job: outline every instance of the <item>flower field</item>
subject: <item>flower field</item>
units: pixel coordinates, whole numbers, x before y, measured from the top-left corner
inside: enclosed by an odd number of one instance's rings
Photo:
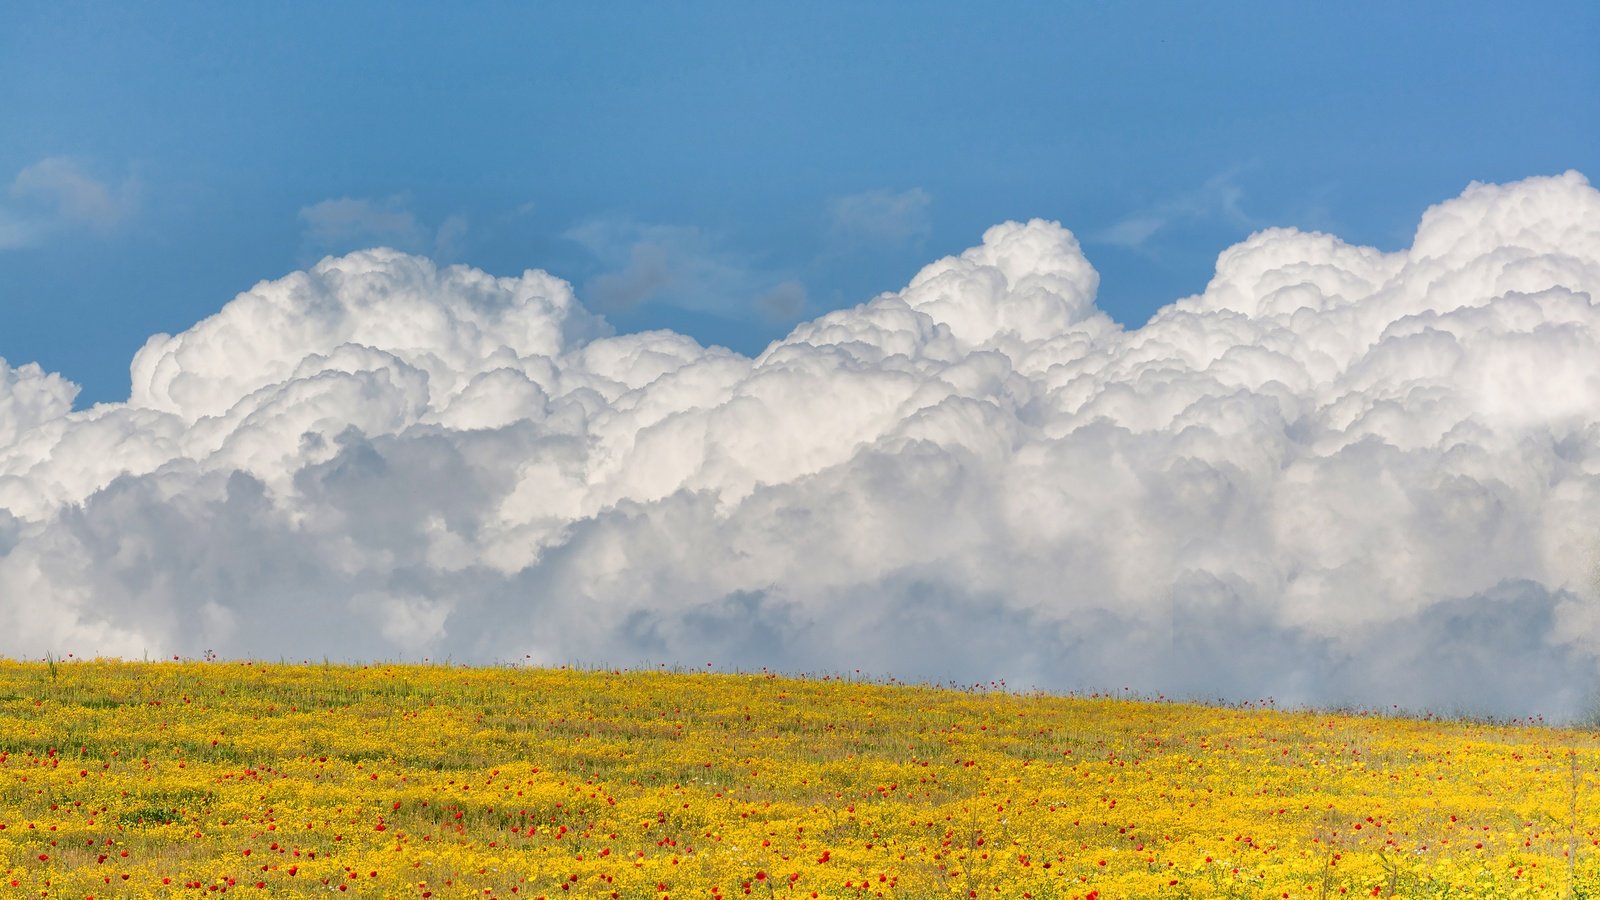
[[[23,897],[163,897],[242,893],[267,897],[768,897],[1239,898],[1600,896],[1600,756],[1590,733],[1541,727],[1047,696],[759,675],[382,665],[366,667],[205,662],[121,663],[0,664],[0,894]]]

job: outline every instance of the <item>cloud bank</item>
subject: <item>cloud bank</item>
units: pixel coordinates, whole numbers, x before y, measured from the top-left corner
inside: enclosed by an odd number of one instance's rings
[[[381,249],[356,252],[254,287],[181,335],[154,335],[133,359],[130,401],[71,412],[73,385],[36,367],[0,365],[0,653],[223,655],[640,663],[849,670],[1060,689],[1128,687],[1154,693],[1560,715],[1576,712],[1597,687],[1600,619],[1593,582],[1600,536],[1600,192],[1570,173],[1501,186],[1477,184],[1423,215],[1410,248],[1392,254],[1293,229],[1268,229],[1223,252],[1204,292],[1169,304],[1140,329],[1122,329],[1095,305],[1098,277],[1069,230],[1043,220],[992,227],[975,248],[928,265],[904,289],[802,324],[753,360],[667,331],[617,335],[565,283],[538,270],[507,278]]]

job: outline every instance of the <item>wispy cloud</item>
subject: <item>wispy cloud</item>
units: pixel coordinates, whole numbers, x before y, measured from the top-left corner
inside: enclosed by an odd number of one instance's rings
[[[808,294],[804,285],[795,280],[786,280],[776,285],[771,289],[757,298],[756,305],[770,320],[785,321],[793,319],[804,311],[807,301]]]
[[[834,198],[830,201],[831,231],[835,238],[856,242],[863,241],[898,244],[924,237],[931,231],[931,194],[920,186],[899,192],[879,189]]]
[[[55,235],[81,229],[104,235],[114,232],[131,220],[139,209],[142,189],[138,178],[130,173],[115,183],[97,178],[76,161],[66,157],[49,157],[21,169],[9,184],[5,206],[0,206],[0,249],[12,249],[36,245]]]
[[[626,217],[590,219],[568,230],[564,236],[582,246],[608,270],[585,283],[585,300],[602,311],[613,312],[632,308],[653,298],[673,286],[691,282],[703,288],[706,282],[720,281],[733,267],[716,259],[706,235],[694,226],[644,225]]]
[[[792,322],[805,313],[811,300],[804,282],[796,276],[796,267],[773,266],[738,249],[726,236],[696,225],[649,223],[624,215],[588,218],[568,229],[563,236],[585,248],[605,269],[582,283],[580,293],[586,303],[604,312],[621,312],[649,302],[664,302],[687,309],[745,318],[755,315],[773,322]],[[900,192],[876,189],[829,199],[821,252],[797,268],[814,268],[861,248],[909,245],[930,234],[932,196],[926,189],[915,187]]]
[[[784,274],[768,271],[749,257],[734,250],[720,235],[694,225],[643,223],[626,216],[590,218],[569,229],[563,236],[585,248],[605,270],[583,282],[581,293],[586,303],[604,312],[621,312],[651,301],[663,301],[689,309],[743,317],[753,312],[780,320],[792,318],[804,309],[805,287]]]
[[[316,254],[335,253],[380,245],[413,252],[423,252],[445,259],[455,258],[460,249],[460,243],[467,231],[467,221],[462,215],[450,215],[435,227],[424,223],[412,209],[408,195],[400,194],[379,199],[346,197],[332,198],[301,208],[298,215],[304,227],[303,238],[309,249]]]
[[[37,233],[30,223],[4,208],[0,208],[0,250],[13,249],[28,246],[34,243]]]
[[[1180,222],[1213,220],[1249,228],[1259,224],[1241,208],[1244,191],[1236,182],[1239,169],[1235,167],[1213,177],[1197,188],[1151,208],[1126,217],[1094,235],[1099,242],[1135,249],[1143,249],[1156,234]]]

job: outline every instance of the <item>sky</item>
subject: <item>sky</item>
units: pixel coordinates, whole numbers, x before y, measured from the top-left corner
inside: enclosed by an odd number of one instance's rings
[[[1219,251],[1260,227],[1283,225],[1325,230],[1384,249],[1403,247],[1421,210],[1470,183],[1597,168],[1600,12],[1591,4],[1455,4],[1450,11],[1405,4],[1009,4],[1002,12],[977,4],[481,4],[464,13],[432,4],[102,4],[19,2],[0,11],[0,356],[61,372],[83,387],[80,404],[127,398],[127,360],[151,333],[181,331],[251,285],[341,252],[382,244],[507,275],[539,267],[571,281],[622,331],[666,327],[752,354],[802,320],[898,288],[926,261],[971,245],[989,224],[1039,216],[1069,224],[1104,277],[1100,303],[1121,323],[1139,325],[1166,301],[1203,290]]]
[[[1600,703],[1600,217],[1594,7],[1454,5],[1448,18],[1379,5],[1153,4],[962,6],[482,5],[465,17],[409,5],[17,5],[0,10],[0,655],[458,661],[864,672],[927,681],[1519,716],[1584,717]]]

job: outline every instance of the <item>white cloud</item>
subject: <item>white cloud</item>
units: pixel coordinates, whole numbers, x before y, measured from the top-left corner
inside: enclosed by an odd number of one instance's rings
[[[154,337],[134,360],[131,402],[70,413],[70,385],[29,367],[0,370],[0,652],[155,653],[494,659],[690,660],[796,669],[862,668],[918,677],[1250,697],[1560,714],[1576,709],[1600,676],[1600,611],[1591,581],[1600,544],[1600,305],[1600,193],[1572,173],[1502,186],[1476,185],[1424,215],[1411,248],[1391,254],[1292,229],[1268,229],[1223,252],[1207,289],[1124,331],[1093,304],[1098,278],[1068,231],[1042,220],[992,227],[978,247],[929,265],[903,290],[805,323],[753,360],[667,332],[612,336],[562,282],[538,271],[507,279],[385,250],[355,253],[255,287],[182,335]]]
[[[12,249],[35,245],[58,233],[83,228],[102,234],[112,233],[126,223],[137,213],[142,189],[137,178],[130,174],[119,183],[114,184],[95,178],[74,161],[63,157],[48,157],[20,170],[9,185],[7,206],[0,207],[0,249]]]
[[[830,202],[831,228],[836,239],[851,241],[868,241],[897,244],[926,236],[931,230],[931,195],[924,188],[914,187],[901,192],[878,189],[835,198]]]
[[[28,364],[13,368],[0,358],[0,447],[5,447],[44,422],[58,418],[69,412],[79,388],[55,373],[46,373],[36,364]]]
[[[453,258],[459,250],[460,241],[467,232],[467,220],[461,215],[450,215],[436,228],[425,225],[410,207],[410,199],[403,194],[380,199],[343,197],[327,199],[300,209],[298,215],[304,226],[304,239],[309,249],[318,254],[381,246],[419,253],[429,253],[444,259]]]

